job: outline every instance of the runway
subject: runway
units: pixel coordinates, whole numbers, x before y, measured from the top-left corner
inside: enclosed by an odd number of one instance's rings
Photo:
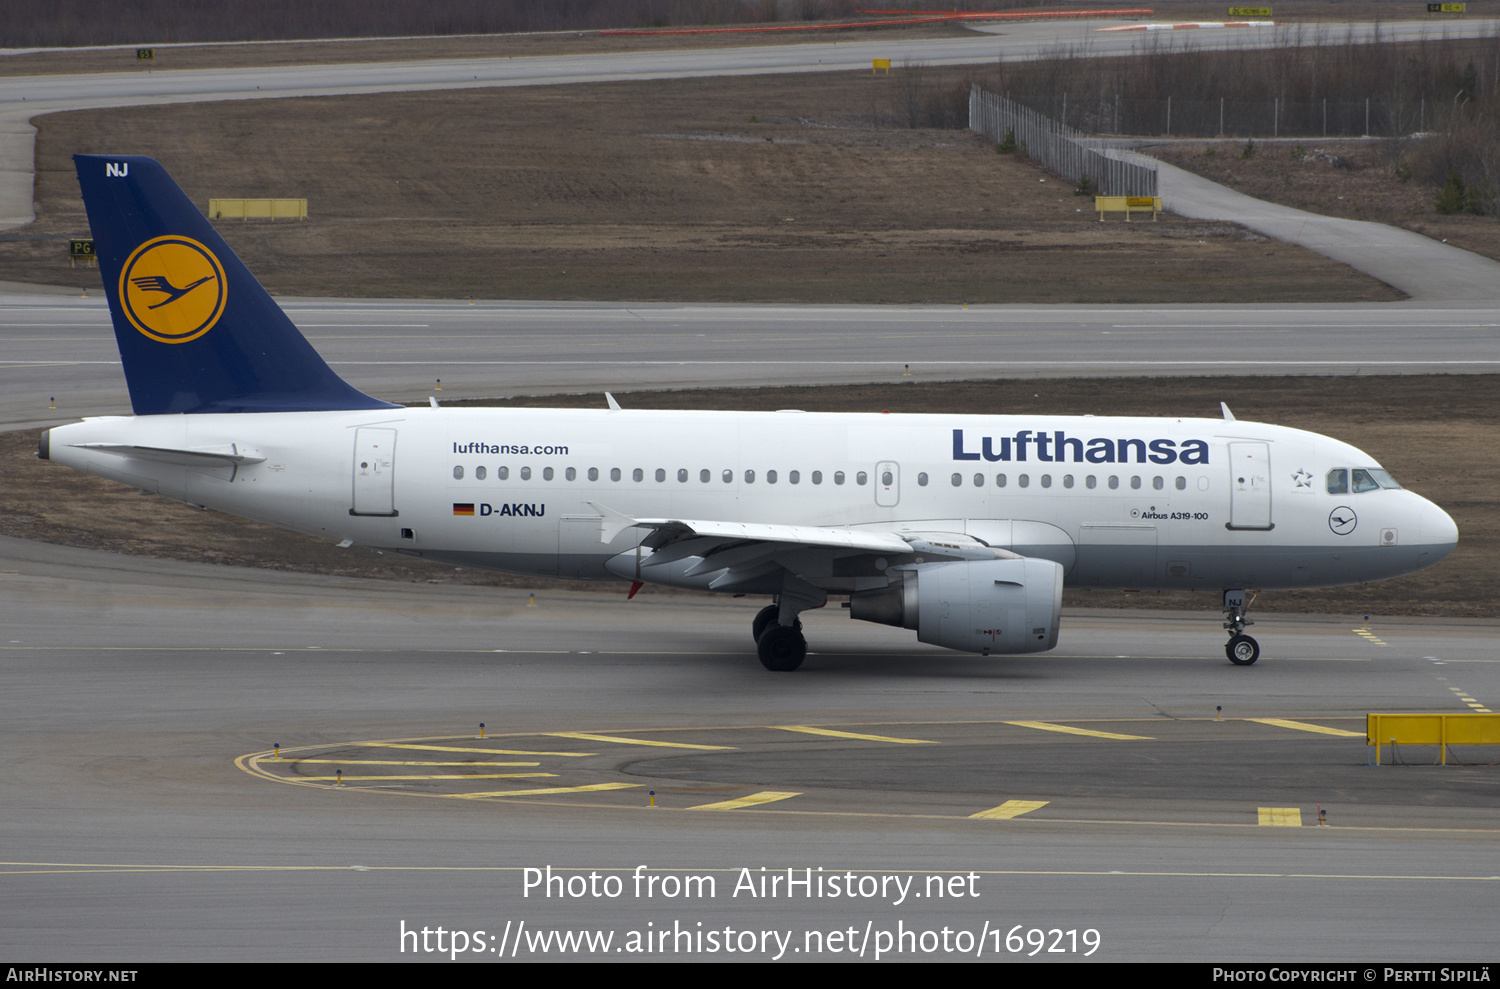
[[[1128,375],[1490,373],[1500,367],[1500,309],[1491,304],[1385,304],[1322,306],[779,306],[514,303],[375,300],[283,299],[284,308],[338,373],[372,395],[399,402],[587,391],[1013,377]],[[129,412],[128,400],[104,300],[0,293],[0,420],[16,428],[56,423],[69,417]]]
[[[553,928],[616,938],[592,958],[776,958],[775,940],[732,956],[680,938],[652,954],[624,948],[632,931],[780,931],[784,958],[848,956],[859,938],[869,959],[887,933],[886,958],[1024,957],[1028,930],[1097,932],[1096,960],[1484,960],[1490,953],[1495,793],[1492,767],[1431,767],[1432,750],[1402,751],[1403,766],[1370,768],[1362,734],[1365,710],[1468,710],[1454,689],[1491,706],[1500,696],[1493,622],[1377,621],[1369,637],[1347,618],[1266,617],[1257,627],[1266,655],[1248,670],[1224,662],[1215,613],[1069,614],[1056,653],[986,661],[918,646],[905,632],[851,622],[831,609],[806,615],[812,654],[801,672],[779,677],[758,667],[747,628],[756,602],[668,595],[542,594],[527,608],[527,591],[354,581],[135,559],[0,539],[0,591],[8,688],[0,697],[4,916],[0,949],[13,957],[83,960],[391,960],[442,957],[400,937],[401,926],[479,933],[467,958],[504,958],[591,957],[590,949],[542,949]],[[822,882],[835,874],[856,895],[754,895],[755,883],[787,871]],[[622,883],[619,895],[580,893],[590,874]],[[558,879],[553,897],[525,886],[550,865]],[[640,865],[659,884],[637,895],[634,876]],[[933,932],[898,954],[901,931]],[[942,927],[974,950],[938,947]],[[991,933],[1020,927],[1021,952]],[[1085,945],[1042,956],[1084,958]]]

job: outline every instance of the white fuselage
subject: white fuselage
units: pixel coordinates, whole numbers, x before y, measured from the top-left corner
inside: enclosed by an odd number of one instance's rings
[[[1329,471],[1379,468],[1372,458],[1345,443],[1302,430],[1235,420],[1093,417],[408,408],[396,410],[98,418],[50,430],[50,460],[190,503],[340,541],[469,566],[562,578],[628,579],[641,572],[619,562],[636,552],[642,529],[602,527],[600,507],[631,517],[869,529],[910,534],[964,534],[989,546],[1062,563],[1068,586],[1146,588],[1310,587],[1372,581],[1428,567],[1453,549],[1457,528],[1442,510],[1411,491],[1385,487],[1332,495]],[[887,561],[871,555],[788,551],[779,562],[828,593],[847,593],[882,583]],[[677,566],[646,579],[706,588],[710,578]]]

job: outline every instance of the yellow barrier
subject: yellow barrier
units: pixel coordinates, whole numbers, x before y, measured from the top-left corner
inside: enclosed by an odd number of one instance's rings
[[[1446,765],[1447,747],[1451,745],[1500,745],[1500,714],[1467,713],[1463,714],[1409,713],[1385,714],[1367,714],[1366,745],[1375,747],[1375,764],[1380,766],[1380,748],[1382,744],[1435,745],[1440,747],[1441,763]]]
[[[877,58],[873,59],[872,70],[872,75],[877,73],[882,70],[888,75],[891,67],[891,60],[888,58]]]
[[[1100,215],[1100,221],[1103,222],[1105,211],[1124,212],[1128,222],[1132,211],[1151,210],[1153,222],[1162,208],[1162,201],[1160,197],[1102,196],[1095,196],[1095,209]]]
[[[223,199],[210,199],[208,216],[212,219],[307,219],[307,199],[280,198],[276,199]]]

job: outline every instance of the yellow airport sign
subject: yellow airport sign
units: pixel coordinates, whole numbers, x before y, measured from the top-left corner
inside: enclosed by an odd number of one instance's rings
[[[1269,7],[1229,7],[1228,12],[1230,17],[1261,17],[1268,18],[1272,16],[1272,9]]]

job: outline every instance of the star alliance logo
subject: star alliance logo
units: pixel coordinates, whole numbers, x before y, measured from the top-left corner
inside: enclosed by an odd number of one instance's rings
[[[1297,488],[1310,488],[1313,475],[1308,472],[1304,469],[1299,469],[1292,477]]]

